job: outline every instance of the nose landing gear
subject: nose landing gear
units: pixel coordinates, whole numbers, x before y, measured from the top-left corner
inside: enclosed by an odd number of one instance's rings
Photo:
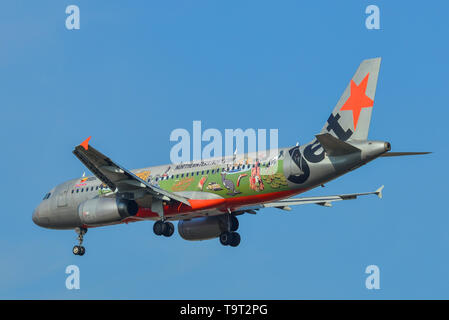
[[[74,246],[72,250],[73,254],[76,255],[82,256],[85,254],[85,250],[86,251],[84,246],[82,246],[83,240],[84,235],[86,234],[88,229],[84,228],[75,228],[75,232],[78,234],[78,238],[79,244]]]

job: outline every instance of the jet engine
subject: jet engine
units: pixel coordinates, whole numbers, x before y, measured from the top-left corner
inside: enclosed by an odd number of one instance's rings
[[[215,216],[207,217],[195,218],[191,220],[182,220],[178,222],[178,231],[181,237],[186,240],[204,240],[219,237],[221,233],[222,233],[228,230],[228,226],[229,220],[226,214],[219,216]]]
[[[80,219],[83,224],[93,225],[104,224],[121,221],[123,219],[137,214],[138,210],[138,206],[136,202],[132,200],[113,198],[95,198],[82,202],[79,206],[78,211]]]

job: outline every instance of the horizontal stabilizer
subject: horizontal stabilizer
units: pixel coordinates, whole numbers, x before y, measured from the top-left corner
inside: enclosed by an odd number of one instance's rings
[[[318,140],[328,156],[339,156],[354,153],[362,151],[361,150],[335,137],[328,133],[316,135],[317,140]]]
[[[390,157],[401,156],[418,155],[430,154],[432,152],[389,152],[382,154],[381,157]]]

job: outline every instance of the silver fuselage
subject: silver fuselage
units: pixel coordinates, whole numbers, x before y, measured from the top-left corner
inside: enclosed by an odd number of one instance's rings
[[[305,145],[270,151],[270,153],[275,154],[282,152],[286,155],[283,169],[285,174],[289,179],[288,188],[294,192],[290,194],[297,194],[312,189],[338,177],[375,159],[390,149],[390,144],[382,141],[361,141],[353,140],[348,142],[361,150],[360,152],[339,156],[330,157],[326,155],[322,147],[318,144],[316,139]],[[80,186],[76,187],[80,181],[79,177],[59,184],[50,191],[50,197],[42,201],[34,211],[32,218],[34,223],[42,227],[54,229],[72,229],[82,226],[79,209],[80,204],[87,200],[99,197],[102,182],[94,176],[85,177],[82,187],[83,192],[79,192]],[[146,168],[156,175],[165,172],[170,165],[159,166]],[[187,215],[180,217],[171,217],[172,220],[192,218]],[[188,169],[182,169],[179,173],[188,172]],[[299,159],[293,155],[298,150]],[[108,195],[114,197],[114,193]],[[215,214],[221,214],[218,210]]]

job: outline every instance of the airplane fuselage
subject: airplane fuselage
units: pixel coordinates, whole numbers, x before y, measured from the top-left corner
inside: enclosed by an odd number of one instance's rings
[[[376,158],[390,149],[390,144],[382,141],[349,141],[361,151],[345,155],[329,157],[316,139],[306,145],[235,156],[211,159],[180,164],[164,165],[131,170],[138,177],[160,188],[189,199],[190,206],[181,203],[166,201],[163,206],[164,218],[168,220],[183,220],[207,216],[219,215],[229,212],[235,212],[256,209],[258,205],[275,200],[287,198],[314,188],[338,177]],[[53,188],[33,213],[33,221],[40,226],[53,229],[73,229],[78,227],[87,228],[145,220],[158,220],[161,216],[151,210],[151,198],[141,198],[137,200],[138,212],[134,216],[108,222],[91,220],[82,209],[82,204],[91,199],[100,198],[114,199],[123,195],[111,190],[95,176],[89,176],[67,181]]]

